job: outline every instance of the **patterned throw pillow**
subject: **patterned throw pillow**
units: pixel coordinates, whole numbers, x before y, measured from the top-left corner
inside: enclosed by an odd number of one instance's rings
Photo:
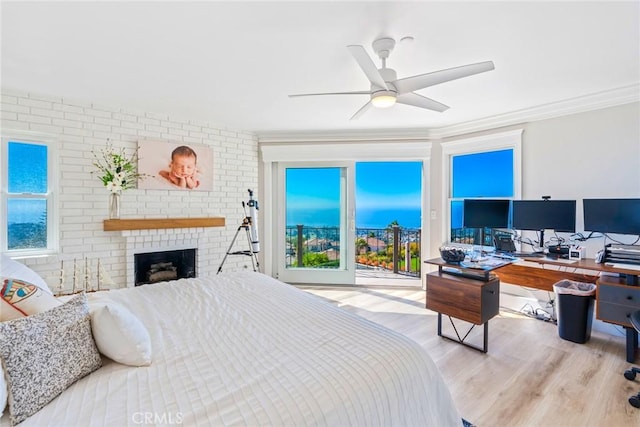
[[[0,321],[6,321],[42,312],[57,306],[61,305],[61,302],[52,295],[44,291],[39,287],[23,280],[12,278],[0,277]]]
[[[22,280],[33,284],[42,289],[44,292],[52,295],[53,293],[44,280],[40,275],[25,265],[8,257],[3,254],[0,254],[0,276],[5,277],[10,277]]]
[[[22,318],[0,323],[0,356],[3,360],[7,378],[9,395],[8,402],[11,424],[16,425],[38,411],[72,384],[101,366],[101,359],[92,336],[88,305],[86,295],[79,294],[67,302],[44,312]]]

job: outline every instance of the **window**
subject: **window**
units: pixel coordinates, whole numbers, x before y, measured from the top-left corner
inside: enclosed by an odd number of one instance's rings
[[[54,180],[53,144],[48,140],[18,139],[9,138],[2,140],[2,174],[0,178],[2,185],[1,209],[3,213],[0,217],[4,223],[1,228],[5,229],[0,238],[2,252],[8,252],[14,255],[39,255],[54,252],[57,248],[56,223],[56,210],[54,202]]]
[[[446,235],[451,242],[492,246],[493,229],[463,228],[463,200],[476,198],[497,199],[509,199],[520,198],[520,156],[521,130],[518,131],[443,144],[443,152],[445,156],[443,169],[445,173],[443,181],[447,183],[446,194],[448,194],[447,205],[444,210],[449,220]]]
[[[298,136],[270,139],[259,147],[264,165],[263,169],[264,199],[271,201],[262,215],[265,223],[265,240],[273,243],[273,250],[264,252],[264,271],[288,282],[342,284],[355,284],[355,227],[355,162],[404,161],[421,161],[423,169],[420,178],[425,181],[430,176],[426,172],[430,157],[431,143],[417,139],[413,141],[399,141],[379,140],[341,139],[340,135],[336,134],[326,138],[320,136],[316,142],[300,140]],[[345,269],[309,269],[285,268],[288,258],[297,252],[286,242],[286,216],[282,209],[286,204],[287,187],[285,183],[287,168],[342,168],[344,177],[342,184],[345,189],[341,194],[343,211],[342,215],[345,231],[340,243],[345,245],[339,255],[345,257]],[[424,197],[420,199],[422,211],[429,210],[428,198]],[[429,243],[427,233],[420,243],[422,252]],[[315,186],[322,185],[322,182],[311,182],[307,185]],[[379,179],[392,179],[389,177],[382,177]]]

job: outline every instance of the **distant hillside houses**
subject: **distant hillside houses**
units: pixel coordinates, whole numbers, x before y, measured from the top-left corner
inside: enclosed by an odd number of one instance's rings
[[[325,251],[323,251],[327,256],[329,261],[335,261],[340,259],[340,251],[334,248],[330,248]]]
[[[386,251],[387,246],[388,246],[386,242],[375,237],[367,237],[366,240],[367,244],[367,248],[362,248],[361,251],[362,255],[367,252],[382,252]]]
[[[308,240],[304,242],[305,247],[311,252],[322,252],[332,248],[339,247],[339,242],[326,239],[313,238]]]
[[[314,238],[304,241],[304,246],[310,252],[323,252],[331,250],[339,249],[339,242],[334,240]],[[366,237],[366,247],[361,247],[359,251],[361,255],[369,252],[382,252],[386,251],[388,244],[384,241],[375,237]]]

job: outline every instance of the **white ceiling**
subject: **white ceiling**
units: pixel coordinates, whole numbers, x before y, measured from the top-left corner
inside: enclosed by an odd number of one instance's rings
[[[445,129],[468,123],[484,123],[496,117],[516,119],[530,111],[562,110],[561,105],[637,102],[640,84],[640,1],[619,2],[487,2],[483,1],[283,2],[2,2],[2,88],[56,96],[129,110],[150,112],[264,134],[281,132],[398,129]],[[368,90],[370,84],[345,46],[361,43],[378,64],[370,44],[378,36],[414,37],[412,42],[398,44],[386,64],[397,71],[399,78],[487,60],[495,62],[495,70],[418,91],[451,107],[444,114],[399,104],[387,110],[369,110],[360,120],[348,120],[368,100],[368,96],[332,96],[289,99],[288,94],[315,92]]]

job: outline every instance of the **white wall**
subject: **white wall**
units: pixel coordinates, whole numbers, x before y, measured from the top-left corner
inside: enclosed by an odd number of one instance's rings
[[[640,104],[636,103],[527,124],[523,137],[523,199],[538,199],[543,195],[550,195],[554,199],[577,199],[576,231],[583,231],[582,198],[640,198]],[[598,238],[579,243],[587,247],[587,257],[594,258],[597,251],[604,246],[604,238]],[[633,243],[633,236],[614,236],[624,242]],[[570,236],[564,232],[563,237]]]
[[[11,136],[11,130],[39,132],[57,136],[60,167],[60,191],[58,200],[60,211],[60,253],[56,256],[27,259],[22,261],[41,274],[51,286],[57,285],[61,259],[69,267],[75,259],[83,260],[86,256],[93,264],[99,259],[117,286],[131,285],[129,277],[126,273],[127,253],[131,251],[132,243],[144,246],[154,246],[163,242],[178,246],[198,243],[198,276],[215,274],[243,216],[242,201],[248,200],[247,188],[257,190],[258,180],[258,153],[256,136],[248,132],[228,129],[222,125],[199,123],[155,113],[119,110],[116,106],[105,106],[54,97],[2,90],[2,136]],[[218,228],[179,229],[156,233],[147,231],[128,233],[132,237],[126,238],[120,232],[103,232],[103,221],[108,215],[108,193],[96,176],[91,175],[93,156],[91,150],[104,147],[109,138],[115,147],[124,147],[130,154],[142,139],[209,145],[214,149],[214,186],[212,192],[169,190],[126,190],[122,197],[122,218],[152,218],[221,216],[226,218],[226,226]],[[252,266],[248,257],[230,257],[225,264],[224,271]]]

